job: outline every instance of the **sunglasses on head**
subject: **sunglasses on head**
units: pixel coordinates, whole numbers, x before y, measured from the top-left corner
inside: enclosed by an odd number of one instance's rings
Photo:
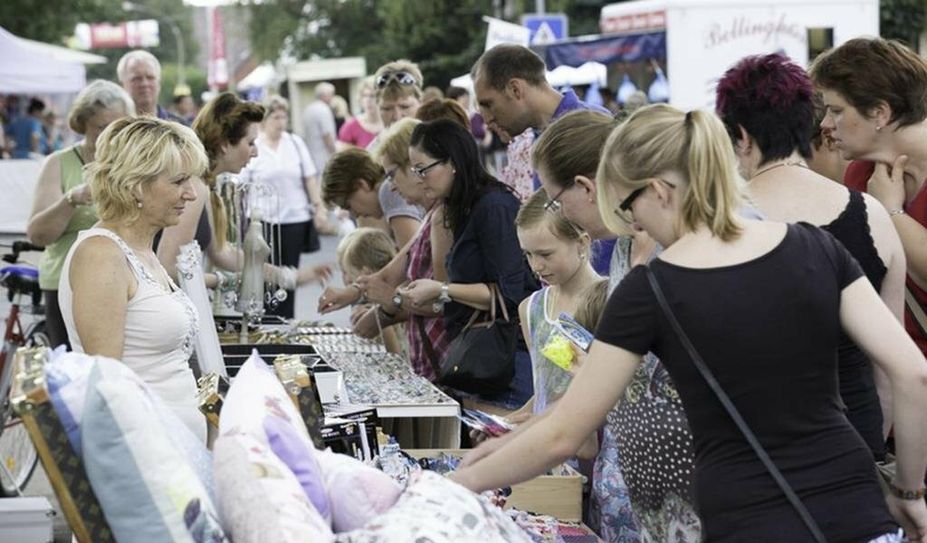
[[[387,72],[379,76],[375,82],[378,89],[382,89],[392,80],[397,81],[400,85],[409,86],[414,86],[418,84],[416,78],[410,73],[403,71],[398,71],[396,72]]]

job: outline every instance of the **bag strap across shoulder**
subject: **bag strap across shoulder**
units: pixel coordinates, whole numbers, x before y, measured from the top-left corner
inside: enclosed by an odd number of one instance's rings
[[[685,333],[668,303],[658,281],[650,268],[646,267],[646,274],[652,289],[664,314],[687,351],[696,367],[750,445],[764,466],[780,488],[817,543],[826,543],[826,539],[816,522],[784,477],[775,465],[748,425],[703,360]]]

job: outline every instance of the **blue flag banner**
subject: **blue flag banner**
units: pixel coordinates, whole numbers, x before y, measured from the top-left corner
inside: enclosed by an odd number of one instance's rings
[[[537,46],[533,48],[544,58],[548,69],[563,65],[578,67],[589,61],[595,61],[606,65],[615,62],[633,62],[666,58],[666,31],[659,31],[640,34],[625,34],[590,38],[584,37],[571,39],[544,46]]]

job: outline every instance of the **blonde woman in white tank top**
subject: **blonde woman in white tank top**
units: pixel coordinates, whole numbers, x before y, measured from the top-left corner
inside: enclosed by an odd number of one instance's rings
[[[205,440],[205,420],[197,409],[195,380],[188,363],[197,329],[197,314],[191,302],[169,277],[151,248],[155,233],[178,222],[187,204],[196,198],[192,180],[206,172],[207,159],[199,141],[190,129],[178,124],[147,117],[127,117],[114,122],[100,135],[95,161],[87,167],[87,175],[101,221],[79,235],[65,261],[59,286],[60,305],[71,343],[75,351],[111,357],[122,361],[145,381],[198,437]]]

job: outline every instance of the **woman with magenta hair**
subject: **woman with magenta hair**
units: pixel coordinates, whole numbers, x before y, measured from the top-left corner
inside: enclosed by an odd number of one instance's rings
[[[806,222],[826,230],[841,242],[861,265],[866,277],[898,320],[902,316],[905,257],[898,236],[884,207],[872,197],[837,184],[809,169],[806,161],[811,155],[811,128],[814,121],[814,92],[811,81],[803,69],[780,54],[746,57],[726,72],[717,86],[716,109],[733,141],[735,151],[751,200],[769,220],[792,223]],[[887,378],[879,371],[874,372],[867,356],[844,332],[841,338],[838,361],[840,393],[849,421],[864,439],[877,461],[885,459],[885,432],[891,427],[889,387]]]

